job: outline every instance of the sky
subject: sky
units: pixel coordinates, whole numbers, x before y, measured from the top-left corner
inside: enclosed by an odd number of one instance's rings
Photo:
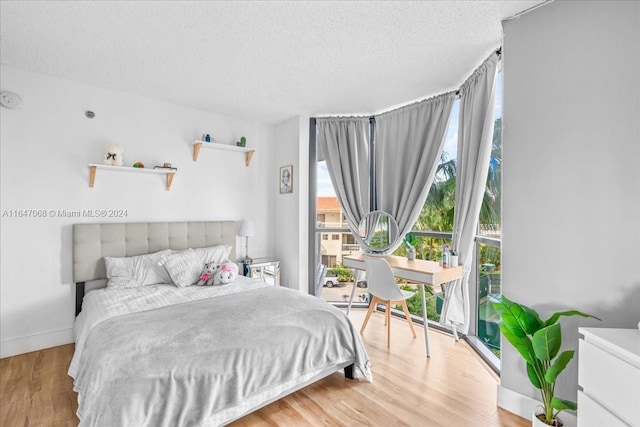
[[[443,148],[443,152],[447,153],[447,160],[454,159],[457,157],[458,129],[459,105],[459,100],[456,98],[451,114],[448,128]],[[327,168],[326,163],[323,161],[318,163],[317,174],[317,197],[330,196],[336,196],[333,186],[331,182]],[[494,117],[502,117],[502,72],[499,72],[497,78],[497,87],[494,111]]]

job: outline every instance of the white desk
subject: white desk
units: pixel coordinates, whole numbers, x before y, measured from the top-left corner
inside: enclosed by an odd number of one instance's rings
[[[393,271],[394,276],[412,281],[419,284],[421,292],[424,327],[425,341],[427,357],[430,357],[430,349],[428,337],[428,324],[426,308],[426,301],[424,285],[426,284],[438,286],[463,277],[463,270],[462,266],[447,268],[442,268],[437,262],[415,259],[417,260],[409,260],[405,257],[391,256],[384,256]],[[363,253],[347,256],[343,258],[343,266],[360,270],[366,270]],[[348,311],[350,310],[355,288],[355,284],[352,289],[351,296],[349,302]],[[454,326],[453,330],[456,341],[458,340],[457,332]]]

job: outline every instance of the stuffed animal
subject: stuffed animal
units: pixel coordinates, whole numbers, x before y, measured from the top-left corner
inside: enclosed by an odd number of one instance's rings
[[[204,265],[203,271],[201,274],[197,283],[198,286],[208,285],[209,286],[214,284],[214,277],[218,267],[214,261],[210,261]]]
[[[122,155],[124,151],[123,147],[119,145],[115,144],[106,144],[104,147],[103,164],[117,166],[123,166],[123,157]]]
[[[238,265],[230,261],[224,261],[219,267],[214,276],[214,285],[223,284],[227,284],[233,282],[238,276]]]

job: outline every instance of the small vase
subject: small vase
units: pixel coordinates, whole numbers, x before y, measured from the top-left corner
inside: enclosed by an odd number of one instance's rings
[[[453,267],[457,267],[459,264],[459,260],[458,255],[451,255],[450,258],[450,266]]]
[[[410,260],[415,260],[416,256],[416,252],[414,251],[408,251],[407,254],[407,259]]]

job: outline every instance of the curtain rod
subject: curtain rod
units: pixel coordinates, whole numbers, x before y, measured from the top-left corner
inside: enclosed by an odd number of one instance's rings
[[[499,47],[495,52],[496,55],[500,57],[502,53],[502,47]],[[458,97],[460,96],[460,90],[458,90],[455,92],[455,96]]]
[[[378,115],[401,108],[417,103],[424,101],[424,99],[402,106],[398,107],[388,111],[373,115],[368,115],[368,116],[370,122],[375,121],[375,117]],[[337,116],[333,118],[344,118],[348,119],[357,118],[366,118],[367,115],[363,115],[359,116]],[[502,47],[500,47],[494,52],[499,58],[502,54]],[[460,90],[455,90],[455,97],[460,98]],[[323,117],[316,117],[319,118],[332,118],[331,116],[325,116]],[[435,95],[430,98],[433,98],[443,94],[438,94],[440,95]],[[429,97],[425,99],[430,99]]]

